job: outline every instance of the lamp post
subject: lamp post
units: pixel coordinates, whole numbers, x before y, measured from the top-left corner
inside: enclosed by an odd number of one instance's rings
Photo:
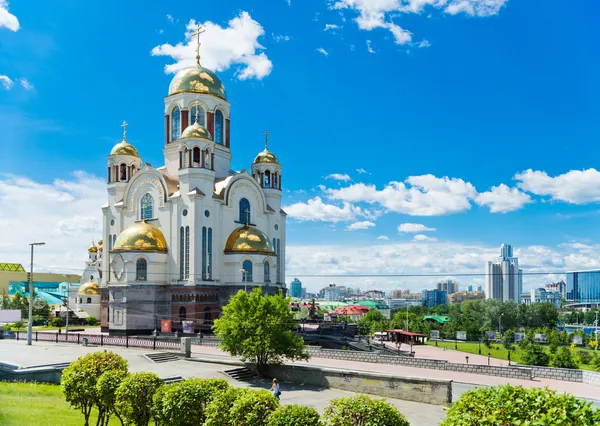
[[[596,315],[595,324],[596,328],[595,330],[596,344],[595,351],[599,350],[598,349],[598,331],[599,321],[598,317],[599,313],[600,312],[596,311]]]
[[[34,246],[39,245],[45,245],[45,242],[38,242],[36,243],[30,243],[31,251],[30,275],[29,278],[29,298],[28,321],[28,327],[27,344],[30,345],[32,344],[32,327],[33,305],[33,268],[34,250]]]
[[[240,271],[242,274],[244,285],[244,290],[247,294],[247,273],[249,272],[244,269],[240,269]]]
[[[504,315],[504,313],[501,313],[499,317],[499,325],[498,332],[501,333],[501,320]]]
[[[66,305],[66,309],[65,330],[65,335],[69,336],[68,335],[69,325],[69,301],[70,281],[70,275],[66,275],[67,280],[67,284]]]

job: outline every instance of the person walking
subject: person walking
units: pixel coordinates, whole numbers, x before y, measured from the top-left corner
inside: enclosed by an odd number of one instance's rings
[[[272,383],[271,390],[272,393],[278,401],[280,398],[281,393],[279,384],[276,378],[274,378]]]

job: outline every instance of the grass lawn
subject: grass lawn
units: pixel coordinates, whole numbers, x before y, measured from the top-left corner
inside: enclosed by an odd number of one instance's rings
[[[486,356],[490,353],[491,357],[504,360],[508,360],[508,352],[504,346],[500,344],[492,344],[490,350],[481,343],[481,355]],[[478,343],[468,342],[458,342],[457,346],[457,350],[462,352],[474,354],[479,354],[478,349]],[[521,357],[523,353],[517,345],[515,345],[515,350],[511,350],[511,361],[517,363],[521,363]],[[449,341],[438,341],[438,347],[450,349],[455,349],[455,342]],[[594,366],[586,364],[579,364],[580,369],[594,371]],[[600,357],[600,351],[593,351],[589,349],[577,348],[577,351],[585,351],[594,354],[598,354]],[[435,341],[428,341],[427,345],[435,346]],[[545,350],[548,351],[548,346],[544,346]]]
[[[83,426],[84,418],[81,412],[71,408],[64,398],[58,385],[17,382],[0,382],[0,426],[21,426],[25,425],[54,426]],[[95,409],[90,417],[90,424],[95,425],[97,419]],[[119,420],[115,418],[110,421],[111,426],[120,426]]]

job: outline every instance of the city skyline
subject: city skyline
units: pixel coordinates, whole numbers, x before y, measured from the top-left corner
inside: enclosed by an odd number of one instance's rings
[[[496,258],[499,246],[506,240],[516,247],[525,291],[565,278],[565,271],[600,268],[599,226],[600,175],[597,151],[600,86],[596,79],[600,58],[592,41],[599,31],[589,21],[600,5],[548,9],[540,22],[535,19],[544,2],[470,1],[461,10],[453,1],[431,5],[405,0],[403,10],[366,9],[354,1],[304,3],[280,0],[269,6],[231,1],[225,6],[208,5],[196,13],[188,4],[156,5],[142,12],[130,5],[83,5],[65,2],[60,9],[44,3],[33,9],[15,1],[0,2],[0,127],[4,128],[0,183],[0,261],[28,264],[28,243],[38,239],[48,244],[36,252],[36,269],[54,272],[77,272],[91,241],[101,238],[100,207],[106,203],[106,153],[121,138],[121,121],[129,121],[128,137],[148,162],[158,166],[163,145],[162,98],[174,71],[194,60],[193,23],[205,25],[200,53],[206,66],[218,70],[233,105],[232,144],[237,144],[231,167],[240,171],[263,146],[265,126],[270,132],[270,146],[286,168],[282,206],[288,215],[287,282],[298,276],[310,293],[332,282],[363,289],[434,288],[437,280],[458,278],[462,288],[484,285],[483,264]],[[516,148],[510,162],[494,161],[499,146]],[[366,78],[379,83],[365,91],[353,89]],[[568,26],[561,39],[543,28]],[[438,275],[434,277],[376,277],[380,275]],[[358,133],[355,125],[359,110],[364,118]],[[309,277],[309,275],[348,275],[344,277]],[[79,19],[90,14],[99,19]]]

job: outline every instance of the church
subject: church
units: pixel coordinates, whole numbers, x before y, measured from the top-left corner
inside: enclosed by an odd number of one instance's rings
[[[195,65],[178,72],[171,81],[164,103],[164,165],[156,168],[144,162],[138,150],[127,141],[127,123],[124,127],[123,140],[113,147],[108,157],[107,178],[108,203],[102,207],[103,233],[103,257],[100,268],[100,317],[102,329],[116,335],[149,334],[169,320],[175,325],[185,323],[187,332],[208,331],[229,298],[240,290],[249,291],[260,285],[269,295],[285,289],[285,258],[286,214],[281,208],[282,168],[277,158],[269,149],[267,131],[264,150],[255,157],[249,169],[234,171],[231,167],[233,138],[230,133],[231,109],[223,83],[215,73],[201,66],[199,54]]]

